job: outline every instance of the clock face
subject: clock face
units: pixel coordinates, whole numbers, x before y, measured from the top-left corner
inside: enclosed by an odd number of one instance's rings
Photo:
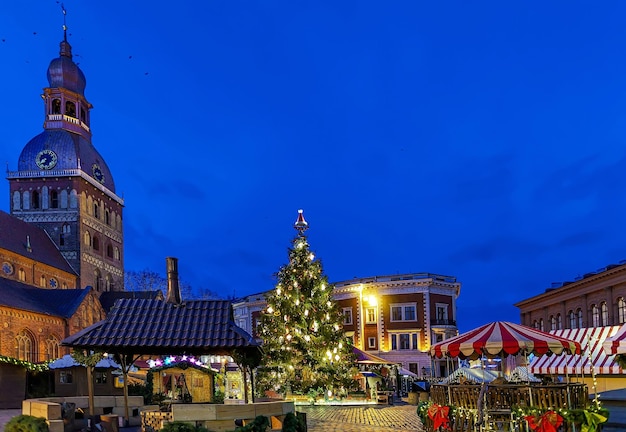
[[[35,161],[37,165],[40,169],[48,170],[53,168],[57,163],[58,158],[55,152],[48,149],[46,149],[39,152],[36,157]]]
[[[57,279],[51,278],[49,282],[50,282],[50,287],[54,289],[56,289],[58,286],[58,282],[55,280]]]
[[[101,183],[105,183],[105,177],[99,165],[97,164],[93,164],[92,168],[93,176],[95,179]]]
[[[13,267],[10,263],[6,262],[5,261],[2,265],[2,270],[5,274],[9,275],[13,273]]]

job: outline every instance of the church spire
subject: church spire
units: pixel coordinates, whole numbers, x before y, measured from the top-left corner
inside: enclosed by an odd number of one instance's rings
[[[67,30],[66,17],[67,13],[62,2],[61,7],[63,15],[63,27],[64,36],[63,40],[60,45],[60,56],[65,57],[72,59],[71,46],[67,40]]]

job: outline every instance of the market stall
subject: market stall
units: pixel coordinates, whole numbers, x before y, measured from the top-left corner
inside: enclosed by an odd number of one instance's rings
[[[562,424],[566,432],[576,425],[585,425],[588,431],[595,431],[598,424],[607,419],[599,406],[589,406],[587,385],[576,383],[542,385],[538,383],[508,383],[502,374],[491,383],[471,384],[434,384],[431,389],[431,400],[418,408],[427,431],[434,431],[441,427],[450,427],[456,432],[492,430],[550,430],[541,428],[551,426],[554,430]],[[528,327],[507,322],[494,322],[432,346],[430,352],[432,358],[487,359],[498,358],[502,360],[509,356],[547,355],[580,354],[582,349],[579,343]]]

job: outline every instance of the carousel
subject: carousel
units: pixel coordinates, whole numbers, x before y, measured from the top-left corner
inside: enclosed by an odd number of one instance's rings
[[[581,354],[581,347],[579,343],[528,327],[507,322],[493,322],[458,336],[431,346],[430,354],[433,359],[467,360],[479,361],[483,366],[485,376],[490,373],[485,366],[490,360],[499,359],[501,364],[509,363],[513,359],[522,365],[512,369],[516,372],[506,376],[502,367],[496,378],[472,381],[451,380],[449,384],[432,384],[430,400],[420,403],[418,410],[426,431],[450,430],[454,432],[484,431],[591,432],[599,431],[602,423],[607,421],[608,415],[597,399],[590,401],[587,386],[581,383],[557,382],[536,379],[529,374],[520,373],[520,369],[528,366],[528,356]]]

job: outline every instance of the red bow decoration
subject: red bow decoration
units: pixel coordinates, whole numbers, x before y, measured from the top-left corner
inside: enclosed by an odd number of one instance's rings
[[[556,412],[551,410],[546,412],[540,416],[530,415],[524,417],[533,431],[542,432],[556,432],[557,428],[563,424],[563,418]]]
[[[436,430],[442,426],[446,429],[450,429],[449,425],[449,406],[443,406],[436,404],[432,404],[428,409],[427,413],[429,418],[433,421],[433,429]]]

